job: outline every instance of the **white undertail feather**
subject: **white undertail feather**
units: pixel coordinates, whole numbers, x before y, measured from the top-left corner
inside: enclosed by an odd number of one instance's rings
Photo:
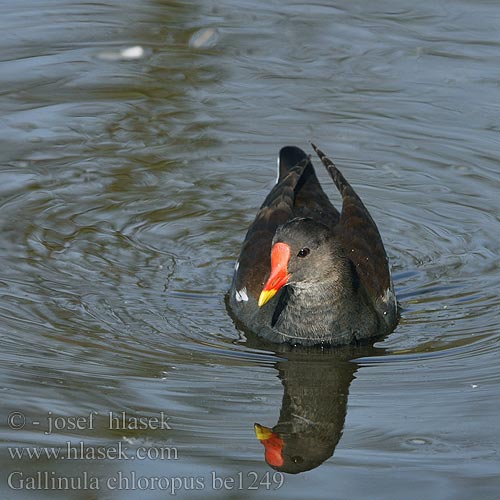
[[[389,288],[387,288],[382,297],[382,301],[387,304],[392,306],[395,304],[396,300],[395,294],[391,285]]]
[[[240,290],[237,290],[235,293],[235,297],[238,302],[247,301],[248,301],[248,298],[247,291],[246,287],[244,287]]]

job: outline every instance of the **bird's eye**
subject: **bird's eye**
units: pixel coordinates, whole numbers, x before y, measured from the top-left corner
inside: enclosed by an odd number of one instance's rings
[[[297,256],[303,258],[310,254],[310,249],[308,248],[303,248],[298,252]]]

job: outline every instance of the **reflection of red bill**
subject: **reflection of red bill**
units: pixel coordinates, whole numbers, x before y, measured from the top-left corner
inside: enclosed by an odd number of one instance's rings
[[[254,430],[257,438],[265,446],[265,458],[267,463],[272,466],[279,467],[285,463],[282,455],[283,441],[281,437],[269,428],[256,423],[254,425]]]

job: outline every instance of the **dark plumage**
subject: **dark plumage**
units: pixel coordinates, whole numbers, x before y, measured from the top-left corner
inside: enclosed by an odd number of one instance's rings
[[[309,157],[299,148],[291,146],[282,148],[279,155],[279,176],[277,182],[263,203],[245,238],[237,264],[228,297],[228,308],[241,326],[273,342],[309,345],[318,344],[346,344],[358,340],[388,333],[394,329],[398,320],[397,304],[390,276],[387,256],[377,227],[361,200],[337,168],[314,144],[314,149],[327,169],[342,197],[342,210],[340,214],[331,203],[320,185]]]

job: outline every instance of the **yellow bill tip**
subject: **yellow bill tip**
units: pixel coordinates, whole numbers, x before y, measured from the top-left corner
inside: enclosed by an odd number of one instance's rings
[[[267,290],[262,290],[261,294],[260,294],[258,302],[258,306],[261,307],[265,304],[277,293],[277,289],[271,289]]]
[[[259,441],[264,441],[269,439],[272,435],[272,430],[269,428],[261,425],[255,422],[254,427],[255,435]]]

